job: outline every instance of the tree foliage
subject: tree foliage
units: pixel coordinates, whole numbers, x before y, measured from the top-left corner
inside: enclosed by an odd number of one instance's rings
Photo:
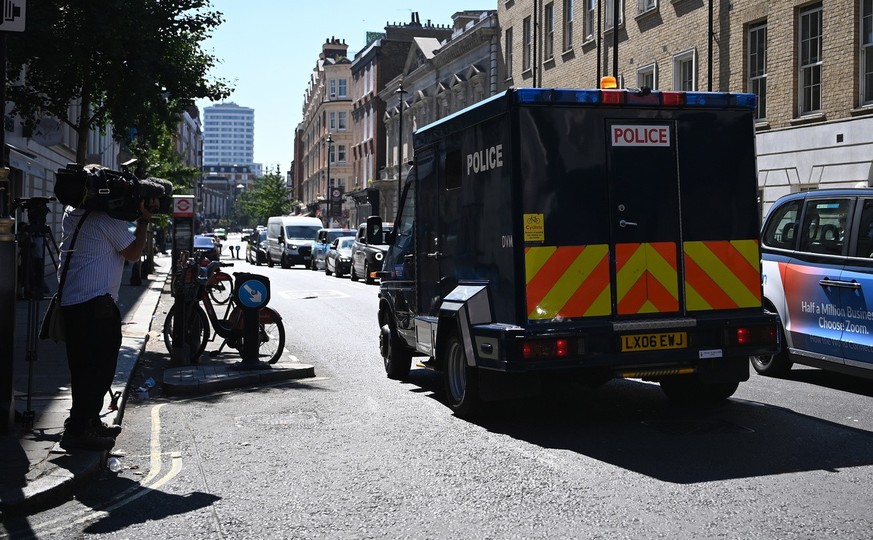
[[[291,200],[289,191],[285,178],[281,175],[278,165],[274,172],[269,172],[263,177],[255,178],[252,189],[244,193],[238,198],[237,203],[241,208],[241,212],[249,215],[256,219],[260,224],[266,224],[269,217],[274,216],[287,215],[296,205],[296,201]]]
[[[8,35],[7,41],[7,80],[16,81],[23,69],[25,84],[8,86],[7,99],[14,103],[14,111],[31,127],[42,117],[51,116],[72,127],[79,134],[75,158],[82,164],[87,157],[88,130],[114,125],[116,137],[125,144],[135,138],[142,149],[159,146],[161,134],[174,127],[179,113],[196,99],[207,98],[217,102],[230,94],[226,80],[208,80],[208,71],[216,64],[216,58],[202,50],[201,44],[222,21],[222,14],[211,10],[210,0],[41,0],[28,5],[27,31]],[[70,106],[83,102],[85,107]]]

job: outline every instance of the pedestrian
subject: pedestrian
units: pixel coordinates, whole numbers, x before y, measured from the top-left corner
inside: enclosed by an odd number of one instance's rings
[[[166,238],[165,231],[163,227],[158,227],[155,234],[155,242],[157,245],[158,252],[161,254],[166,254]]]
[[[113,445],[122,427],[103,423],[100,417],[104,398],[110,388],[115,375],[118,353],[121,346],[121,318],[117,302],[125,261],[138,261],[146,242],[148,225],[151,214],[142,200],[134,234],[128,228],[128,222],[112,218],[104,211],[66,208],[62,222],[63,234],[59,268],[63,269],[68,257],[69,263],[63,285],[61,307],[65,328],[66,350],[71,380],[72,404],[60,444],[64,450],[109,450]],[[78,226],[79,228],[72,251],[69,245]]]

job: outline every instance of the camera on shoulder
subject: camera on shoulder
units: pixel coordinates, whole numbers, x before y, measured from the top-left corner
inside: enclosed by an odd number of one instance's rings
[[[172,207],[172,183],[164,179],[151,177],[147,178],[139,178],[128,169],[135,159],[123,164],[121,171],[116,171],[97,164],[69,164],[56,172],[55,195],[60,203],[77,208],[105,211],[112,218],[133,222],[139,215],[140,201],[150,202],[156,199],[159,204],[149,206],[149,211],[153,214],[169,214]]]

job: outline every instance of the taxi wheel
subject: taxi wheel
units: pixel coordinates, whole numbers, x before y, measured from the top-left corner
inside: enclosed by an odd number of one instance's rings
[[[678,376],[661,380],[660,385],[663,392],[671,401],[681,405],[714,405],[724,401],[734,394],[739,385],[739,381],[715,383],[706,383],[693,376]]]
[[[784,332],[780,323],[779,327],[780,335],[780,341],[783,345],[783,349],[778,354],[764,355],[754,355],[750,357],[751,363],[756,372],[764,376],[779,377],[786,376],[790,371],[793,364],[789,359],[785,343]]]
[[[267,257],[267,264],[269,268],[270,268],[274,267],[274,263],[270,254],[268,252]]]
[[[374,283],[374,280],[372,276],[371,278],[371,273],[370,269],[369,264],[368,262],[365,262],[365,283],[370,284]]]
[[[358,281],[359,278],[355,270],[355,269],[354,261],[351,265],[350,274],[350,280],[353,281]]]
[[[480,409],[481,405],[479,397],[478,374],[475,367],[468,366],[463,344],[456,334],[447,339],[445,351],[446,355],[443,360],[445,380],[445,391],[447,403],[458,418],[472,418]]]

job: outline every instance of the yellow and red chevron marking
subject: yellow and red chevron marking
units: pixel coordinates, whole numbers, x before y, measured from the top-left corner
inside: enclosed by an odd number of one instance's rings
[[[600,316],[611,315],[610,282],[608,244],[581,246],[538,246],[525,248],[526,294],[528,316],[530,320]]]
[[[679,308],[678,292],[677,247],[673,242],[657,242],[655,243],[636,243],[616,244],[616,289],[617,311],[619,315],[634,314],[677,312]]]
[[[684,243],[685,284],[686,308],[690,311],[758,307],[762,305],[761,288],[760,255],[758,241],[754,239],[726,241],[697,241]]]

